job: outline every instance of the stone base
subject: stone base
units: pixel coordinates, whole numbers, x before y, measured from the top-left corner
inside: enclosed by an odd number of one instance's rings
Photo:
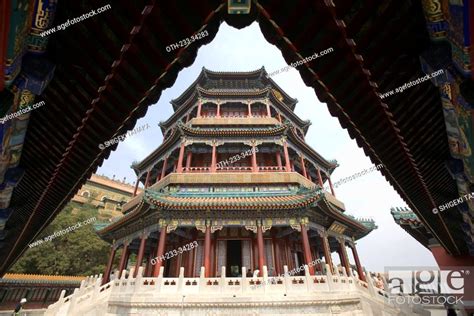
[[[263,277],[219,278],[205,278],[204,268],[201,268],[201,278],[184,278],[184,268],[181,269],[179,278],[163,278],[163,266],[157,278],[142,278],[143,267],[139,270],[137,278],[133,278],[133,269],[125,279],[126,271],[122,272],[122,277],[101,286],[101,277],[87,279],[72,295],[65,297],[63,292],[58,302],[49,306],[45,315],[83,316],[130,315],[191,315],[314,315],[365,316],[418,315],[429,316],[430,313],[416,306],[410,305],[396,305],[388,301],[388,295],[384,290],[375,288],[372,282],[367,283],[351,276],[335,275],[311,276],[305,266],[305,276],[292,277],[287,274],[283,277],[269,277],[264,265]],[[221,275],[225,275],[224,267]]]

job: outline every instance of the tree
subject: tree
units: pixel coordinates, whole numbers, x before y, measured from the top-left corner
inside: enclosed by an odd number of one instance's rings
[[[28,249],[25,253],[15,264],[9,272],[14,273],[42,274],[53,275],[93,275],[103,273],[110,253],[110,245],[106,242],[100,239],[93,228],[93,224],[99,220],[99,216],[98,211],[91,206],[84,206],[71,202],[63,210],[47,228],[42,232],[37,240],[44,240],[41,244]],[[50,241],[45,241],[44,238],[69,227],[74,227],[78,223],[83,223],[81,227],[54,238]],[[96,217],[97,221],[84,225],[84,221],[92,218]],[[116,265],[121,255],[118,252],[115,258]],[[80,209],[75,215],[72,211],[74,209]]]

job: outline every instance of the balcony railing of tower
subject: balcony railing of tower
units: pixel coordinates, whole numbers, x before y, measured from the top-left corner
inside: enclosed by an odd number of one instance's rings
[[[123,270],[120,278],[114,278],[109,282],[101,285],[102,275],[91,277],[81,283],[80,288],[75,290],[73,294],[65,297],[65,291],[62,292],[58,301],[48,307],[45,315],[70,314],[88,314],[99,306],[104,307],[128,306],[138,308],[153,308],[165,299],[167,305],[183,306],[182,297],[199,297],[202,302],[205,295],[212,295],[211,302],[215,302],[215,307],[219,306],[219,302],[226,304],[227,300],[235,303],[235,295],[254,297],[253,303],[270,300],[289,295],[294,295],[302,300],[314,300],[313,296],[309,297],[305,295],[317,293],[327,299],[332,299],[326,295],[343,295],[352,294],[357,301],[359,297],[371,298],[374,304],[382,304],[386,308],[403,311],[403,315],[418,315],[420,311],[420,306],[407,303],[395,304],[389,297],[387,282],[382,274],[382,282],[376,282],[364,269],[363,273],[366,277],[367,282],[360,280],[357,276],[357,271],[348,274],[342,267],[342,274],[338,273],[336,268],[332,274],[328,264],[325,268],[326,273],[321,275],[311,275],[306,264],[303,276],[293,276],[288,273],[288,267],[284,267],[285,275],[278,277],[269,277],[265,265],[262,277],[246,277],[246,268],[242,267],[242,277],[226,277],[226,267],[221,267],[221,277],[205,277],[204,267],[201,268],[199,277],[184,277],[184,267],[180,268],[179,277],[164,277],[164,267],[161,266],[158,277],[143,277],[144,268],[140,267],[136,275],[133,266],[129,271]],[[148,303],[148,307],[141,304],[144,300]],[[180,301],[173,301],[177,296]],[[114,275],[119,275],[117,270]]]

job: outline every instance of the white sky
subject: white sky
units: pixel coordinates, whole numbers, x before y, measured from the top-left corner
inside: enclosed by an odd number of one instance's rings
[[[200,48],[195,63],[180,72],[174,86],[164,91],[159,101],[148,109],[146,116],[138,121],[135,127],[139,127],[148,122],[150,128],[125,140],[102,166],[98,169],[97,173],[121,179],[126,176],[128,182],[135,182],[135,176],[130,166],[134,160],[141,161],[162,143],[162,134],[157,124],[172,115],[172,108],[169,102],[180,95],[197,77],[203,67],[215,71],[251,71],[264,66],[269,73],[287,66],[279,49],[266,41],[261,32],[257,22],[239,31],[223,23],[214,40],[209,44]],[[374,219],[378,228],[357,243],[359,256],[362,264],[370,271],[383,271],[386,266],[437,266],[431,253],[395,223],[390,213],[390,207],[407,206],[378,170],[371,173],[339,186],[335,192],[338,199],[345,203],[346,213],[361,217]],[[313,89],[305,86],[299,74],[294,68],[287,72],[275,75],[271,78],[289,95],[298,100],[295,111],[298,116],[305,120],[310,119],[312,124],[305,138],[308,144],[327,159],[336,159],[340,165],[332,175],[333,182],[373,166],[369,159],[340,125],[337,119],[330,115],[326,104],[319,102]],[[168,54],[176,54],[175,50]],[[354,262],[350,253],[351,263]],[[338,257],[333,252],[333,258]]]

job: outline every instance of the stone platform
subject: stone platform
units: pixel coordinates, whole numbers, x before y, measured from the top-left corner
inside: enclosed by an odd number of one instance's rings
[[[180,268],[180,278],[163,278],[163,267],[158,278],[142,278],[142,268],[139,269],[137,278],[133,278],[133,268],[128,274],[125,269],[121,277],[101,286],[102,276],[91,277],[81,283],[81,287],[68,297],[61,296],[58,302],[49,306],[45,315],[92,315],[102,316],[109,315],[259,315],[364,315],[431,315],[417,306],[388,304],[388,293],[375,287],[371,281],[366,283],[353,276],[331,274],[310,276],[306,265],[304,276],[267,277],[266,266],[262,277],[245,277],[233,278],[227,277],[205,278],[203,267],[199,278],[184,278],[184,269]],[[223,266],[221,276],[226,274]]]

